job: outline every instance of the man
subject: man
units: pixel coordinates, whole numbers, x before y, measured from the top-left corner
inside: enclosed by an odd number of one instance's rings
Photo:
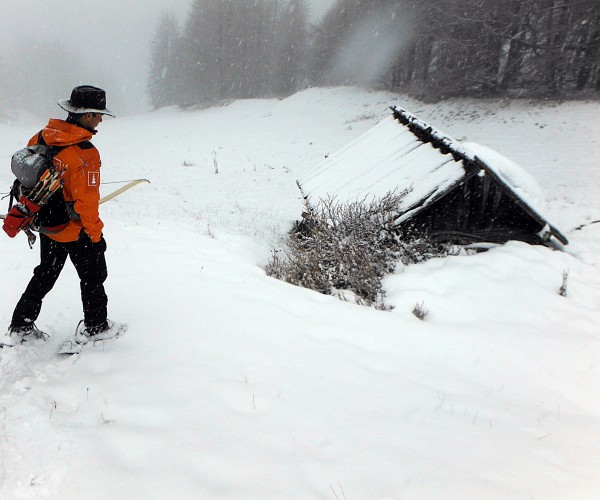
[[[34,270],[33,276],[15,308],[10,326],[4,337],[0,337],[0,346],[12,346],[31,338],[46,338],[47,334],[39,330],[34,323],[40,312],[43,299],[53,287],[63,267],[68,256],[74,265],[79,276],[84,318],[77,326],[74,343],[83,345],[91,340],[105,340],[116,336],[124,330],[124,326],[107,319],[107,298],[104,287],[107,274],[105,256],[106,244],[102,234],[103,224],[99,216],[100,156],[98,150],[90,142],[104,115],[114,116],[106,107],[105,91],[96,87],[87,85],[74,88],[70,100],[58,100],[58,105],[69,113],[66,120],[50,119],[47,126],[30,140],[28,145],[44,144],[61,148],[53,160],[55,168],[62,172],[63,187],[53,198],[63,196],[69,218],[57,228],[40,227],[40,263]]]

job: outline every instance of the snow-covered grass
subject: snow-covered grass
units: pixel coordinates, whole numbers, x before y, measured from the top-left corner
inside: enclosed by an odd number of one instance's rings
[[[430,106],[387,93],[348,88],[311,89],[283,100],[238,101],[222,107],[188,113],[173,109],[104,121],[94,141],[103,156],[103,182],[145,177],[151,180],[101,207],[108,247],[110,317],[130,324],[124,338],[74,358],[58,358],[58,347],[72,334],[81,315],[78,281],[70,264],[45,302],[38,324],[52,335],[48,342],[0,351],[0,498],[122,499],[247,498],[409,499],[437,498],[596,498],[600,485],[600,402],[600,223],[570,231],[584,222],[600,219],[600,104],[595,102],[451,101]],[[514,242],[478,255],[448,257],[406,267],[383,281],[392,313],[351,304],[268,278],[262,269],[279,237],[300,214],[302,203],[295,181],[329,153],[337,151],[385,117],[392,104],[402,105],[456,138],[491,146],[529,171],[546,192],[549,216],[572,242],[564,253]],[[24,237],[1,239],[0,316],[6,325],[38,259],[37,250],[29,251]],[[0,185],[10,185],[9,156],[44,124],[28,120],[0,126]],[[429,312],[422,322],[411,313],[417,303]],[[558,293],[567,272],[567,297]],[[106,183],[103,195],[119,186]]]

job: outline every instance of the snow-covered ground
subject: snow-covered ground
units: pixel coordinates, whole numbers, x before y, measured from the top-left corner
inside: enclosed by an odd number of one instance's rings
[[[461,100],[430,105],[388,93],[349,88],[310,89],[283,100],[236,101],[227,106],[187,112],[169,109],[137,116],[104,120],[94,141],[103,156],[103,183],[142,177],[152,180],[101,206],[108,246],[110,318],[130,324],[127,336],[77,357],[61,358],[56,353],[82,316],[78,280],[69,264],[45,303],[37,324],[52,335],[48,342],[0,350],[0,498],[120,499],[273,498],[380,499],[530,499],[597,498],[600,487],[600,223],[572,232],[573,228],[600,217],[600,102],[545,103]],[[456,138],[490,146],[528,170],[545,189],[550,219],[571,239],[565,253],[514,242],[481,254],[437,259],[402,269],[384,281],[391,313],[354,305],[268,278],[262,269],[280,236],[301,213],[301,199],[295,181],[327,155],[340,149],[388,115],[388,105],[401,105]],[[1,262],[0,321],[6,325],[37,261],[39,250],[29,250],[24,236],[11,240],[0,233]],[[46,122],[25,119],[0,126],[0,186],[10,186],[9,157]],[[423,322],[411,312],[418,303],[429,313]],[[567,271],[568,296],[557,294]],[[120,185],[104,184],[103,195]]]

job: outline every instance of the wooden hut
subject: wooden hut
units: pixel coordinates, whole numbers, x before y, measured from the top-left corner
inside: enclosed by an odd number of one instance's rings
[[[392,191],[409,190],[398,208],[397,227],[404,232],[424,233],[440,241],[463,244],[479,242],[503,243],[509,240],[519,240],[534,244],[568,244],[567,238],[544,216],[545,205],[544,196],[536,181],[523,169],[495,151],[475,143],[460,143],[403,109],[392,106],[391,115],[342,150],[330,156],[297,181],[302,193],[309,204],[316,204],[319,200],[334,197],[340,202],[350,202],[380,197]]]

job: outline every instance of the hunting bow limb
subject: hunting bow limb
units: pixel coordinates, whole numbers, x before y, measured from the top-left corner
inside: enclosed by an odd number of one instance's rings
[[[116,190],[108,195],[107,195],[99,200],[99,204],[102,204],[118,196],[124,192],[128,190],[141,183],[150,183],[149,179],[137,179],[127,183],[127,184]]]
[[[102,204],[118,196],[124,192],[128,190],[141,183],[150,183],[149,179],[137,179],[127,183],[127,184],[107,195],[99,200],[99,204]],[[0,219],[4,219],[6,216],[6,214],[0,214]]]

